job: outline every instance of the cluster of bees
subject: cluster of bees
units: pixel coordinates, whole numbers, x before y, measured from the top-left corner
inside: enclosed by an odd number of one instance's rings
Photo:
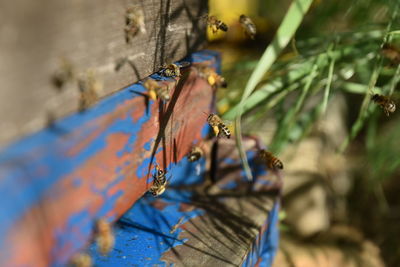
[[[212,113],[207,115],[207,122],[210,126],[216,138],[231,138],[231,133],[228,127],[228,123],[223,121],[217,114]],[[216,73],[212,68],[204,66],[197,67],[199,76],[207,81],[214,89],[227,87],[227,83],[225,79]],[[150,99],[155,99],[159,98],[165,101],[169,101],[169,92],[154,80],[149,78],[142,84],[148,89]],[[165,191],[167,184],[166,171],[156,166],[156,171],[153,177],[154,182],[149,191],[155,196],[159,196]],[[263,150],[259,150],[258,157],[269,169],[274,170],[283,169],[283,165],[281,161],[270,152]],[[220,30],[225,32],[228,31],[228,26],[223,22],[214,16],[207,15],[202,17],[207,23],[213,33],[216,33]],[[248,37],[254,40],[256,33],[256,27],[250,18],[244,15],[240,15],[239,21]],[[163,69],[158,73],[168,77],[180,77],[180,68],[187,66],[186,62],[180,65],[170,64]],[[204,152],[200,146],[194,146],[188,154],[187,157],[189,162],[194,162],[199,160],[204,154]]]

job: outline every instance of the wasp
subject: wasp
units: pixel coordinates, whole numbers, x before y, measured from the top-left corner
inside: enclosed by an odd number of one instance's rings
[[[389,97],[377,94],[374,94],[371,99],[374,102],[382,108],[387,116],[388,116],[396,110],[396,106],[394,102]]]
[[[216,19],[218,18],[214,16],[205,15],[203,18],[206,20],[207,24],[211,29],[214,34],[218,32],[218,30],[220,30],[226,32],[228,31],[228,27],[225,23],[220,20]]]
[[[131,43],[131,41],[139,32],[143,34],[146,33],[145,22],[143,10],[139,9],[135,7],[131,7],[126,10],[125,19],[125,29],[124,27],[126,43]]]
[[[226,125],[218,115],[214,114],[209,114],[207,121],[212,128],[214,132],[214,134],[218,137],[223,136],[229,139],[231,135],[231,134],[227,126]]]
[[[387,58],[394,64],[400,64],[400,52],[398,48],[390,44],[386,44],[388,43],[384,44],[381,51],[383,55]]]
[[[276,157],[270,152],[267,151],[263,149],[259,151],[259,158],[260,158],[265,162],[266,166],[270,169],[283,169],[283,163]]]
[[[209,67],[201,67],[199,70],[199,76],[207,80],[207,81],[212,87],[217,88],[221,87],[225,88],[227,87],[227,83],[224,77],[221,76],[216,73],[215,70]]]
[[[82,78],[78,80],[78,85],[80,92],[79,110],[83,111],[84,110],[85,110],[95,103],[98,99],[98,94],[101,92],[102,88],[102,83],[95,78],[94,73],[93,71],[88,71],[87,74],[86,78]]]
[[[148,79],[144,82],[143,86],[149,91],[149,98],[153,100],[156,100],[157,98],[158,97],[164,101],[169,101],[170,99],[169,91],[170,91],[168,86],[162,85],[156,81],[152,79]]]
[[[187,157],[189,161],[189,162],[193,162],[197,161],[202,157],[204,153],[202,149],[198,146],[193,146]]]
[[[86,253],[77,253],[71,258],[69,266],[81,267],[91,267],[93,264],[91,256]]]
[[[167,185],[166,173],[167,172],[162,169],[160,169],[157,165],[156,168],[156,172],[153,176],[154,179],[153,184],[150,188],[149,191],[156,197],[162,194],[165,190]]]
[[[112,230],[111,224],[104,219],[101,219],[97,221],[96,226],[96,242],[98,247],[98,251],[104,256],[108,254],[112,249],[114,246],[115,242],[115,238],[114,234]]]
[[[239,18],[239,21],[241,25],[244,29],[246,34],[252,39],[254,40],[255,39],[256,31],[256,27],[253,21],[247,16],[242,14]]]

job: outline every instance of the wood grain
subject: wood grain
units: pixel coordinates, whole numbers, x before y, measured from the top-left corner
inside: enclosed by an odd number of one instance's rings
[[[18,1],[1,1],[0,6],[0,79],[1,83],[0,96],[0,147],[4,146],[12,141],[45,127],[49,119],[59,118],[77,111],[79,107],[79,92],[76,79],[84,76],[88,70],[92,70],[97,78],[103,85],[103,89],[98,95],[102,97],[119,90],[156,71],[165,63],[179,60],[189,53],[198,50],[205,42],[205,27],[198,18],[207,11],[207,1],[189,0],[165,0],[137,1],[117,0],[113,1],[103,0],[73,0],[69,1],[53,0],[34,1],[20,0]],[[128,6],[144,10],[146,33],[137,35],[130,44],[126,43],[124,30],[125,22],[125,13]],[[69,82],[60,91],[52,83],[52,77],[61,69],[63,59],[70,63],[75,73],[75,78]],[[133,64],[124,66],[117,72],[115,71],[116,61],[127,56]]]

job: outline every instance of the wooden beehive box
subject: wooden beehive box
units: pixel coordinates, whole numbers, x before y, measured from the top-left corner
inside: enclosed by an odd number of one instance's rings
[[[165,264],[228,264],[252,266],[255,261],[269,264],[276,247],[276,228],[268,228],[277,222],[277,204],[280,182],[270,182],[267,187],[245,183],[248,189],[262,195],[256,201],[252,195],[239,201],[251,211],[243,213],[235,208],[236,198],[226,201],[227,195],[209,196],[219,186],[208,154],[200,164],[192,165],[185,158],[193,145],[203,143],[209,129],[206,123],[207,113],[215,112],[215,91],[199,73],[198,66],[207,66],[217,71],[220,67],[219,54],[211,51],[199,51],[205,44],[205,24],[200,18],[207,12],[207,2],[190,0],[174,1],[93,1],[77,2],[47,1],[39,3],[25,0],[18,2],[5,2],[0,4],[0,79],[2,86],[0,93],[0,209],[0,266],[64,266],[74,254],[82,250],[91,254],[97,265],[110,266]],[[176,197],[176,193],[166,193],[166,198],[155,199],[144,196],[152,184],[155,165],[168,171],[171,187],[204,182],[205,177],[215,177],[207,182],[216,183],[201,194],[197,189],[182,194],[173,201],[168,196]],[[100,218],[112,223],[122,217],[116,228],[117,245],[107,258],[96,253],[96,245],[92,243],[95,223]],[[127,41],[125,33],[127,9],[143,10],[145,30]],[[152,100],[140,80],[149,77],[169,87],[170,101]],[[229,170],[234,163],[238,180],[228,180],[228,185],[243,187],[240,163],[233,155],[234,144],[227,142],[220,151],[230,151],[222,165]],[[192,64],[182,70],[182,77],[166,77],[156,73],[164,64],[178,61],[184,58]],[[97,86],[95,101],[82,109],[81,84],[91,77]],[[204,206],[218,204],[221,214],[246,219],[235,222],[233,227],[230,220],[220,220],[216,225],[208,224],[220,216],[215,210],[207,210]],[[146,228],[142,223],[137,243],[130,234],[147,218],[153,222]],[[66,65],[72,74],[61,85],[54,79],[65,73]],[[257,168],[255,177],[261,176],[259,182],[271,177]],[[214,237],[210,238],[204,231],[192,228],[198,223],[201,229],[212,229]],[[236,231],[244,235],[237,239],[228,237]],[[184,259],[176,255],[188,253],[197,256]],[[153,256],[143,257],[132,252],[138,250]],[[240,240],[241,245],[236,254],[231,252]],[[153,241],[146,240],[148,231],[152,231]],[[120,250],[125,244],[131,252]],[[177,243],[165,241],[172,239],[182,240]],[[251,209],[254,200],[259,208]],[[218,176],[225,176],[227,172],[222,171]],[[251,226],[251,230],[239,229]],[[203,235],[199,241],[197,234]]]

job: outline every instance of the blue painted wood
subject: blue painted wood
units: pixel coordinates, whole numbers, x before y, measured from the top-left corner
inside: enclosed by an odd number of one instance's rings
[[[261,206],[265,204],[265,209],[259,210],[265,220],[259,226],[256,234],[247,236],[243,242],[236,243],[241,240],[239,230],[238,236],[231,239],[227,234],[232,226],[227,218],[226,222],[219,217],[228,217],[235,212],[228,211],[218,214],[212,209],[207,209],[207,205],[214,206],[219,206],[229,199],[229,192],[240,191],[246,181],[246,177],[240,166],[240,160],[231,154],[217,161],[224,160],[227,169],[236,169],[234,180],[224,181],[224,177],[218,177],[216,183],[222,192],[212,196],[212,201],[204,202],[198,199],[204,199],[194,185],[203,185],[209,172],[205,159],[192,163],[184,159],[171,169],[170,173],[173,177],[167,191],[161,196],[155,199],[150,193],[144,196],[115,224],[116,245],[107,257],[97,253],[97,245],[93,242],[86,251],[92,256],[95,266],[103,267],[114,266],[180,266],[271,266],[278,244],[278,214],[279,208],[278,199],[279,193],[274,195],[275,189],[280,188],[280,181],[272,179],[271,173],[267,173],[264,166],[255,160],[256,153],[251,149],[247,153],[255,181],[249,184],[252,193],[248,192],[238,199],[237,205],[244,204],[239,200],[246,197],[252,198],[252,194],[265,194],[271,191],[271,206],[266,205],[261,198],[256,204]],[[238,221],[236,227],[249,228],[252,223],[258,220],[248,220]],[[234,141],[227,144],[223,142],[222,146],[234,146]],[[225,246],[234,250],[232,251],[220,249]],[[203,221],[214,222],[213,224],[201,223]],[[261,214],[254,214],[256,218]],[[205,151],[210,152],[210,148]]]
[[[198,77],[195,68],[190,68],[181,79],[165,78],[155,74],[150,77],[178,85],[171,91],[171,99],[167,104],[159,101],[148,100],[146,90],[140,83],[132,85],[100,101],[93,107],[83,112],[77,113],[55,122],[50,127],[8,146],[0,151],[0,236],[0,266],[43,266],[51,264],[62,264],[68,261],[69,257],[84,246],[92,235],[94,222],[102,217],[114,222],[139,198],[150,188],[152,180],[151,172],[155,163],[168,170],[188,152],[193,142],[198,142],[205,133],[206,118],[202,112],[209,112],[213,105],[213,90],[206,81]],[[219,55],[211,51],[201,51],[183,60],[196,64],[204,64],[216,68],[219,64]],[[190,120],[186,114],[191,114]]]

